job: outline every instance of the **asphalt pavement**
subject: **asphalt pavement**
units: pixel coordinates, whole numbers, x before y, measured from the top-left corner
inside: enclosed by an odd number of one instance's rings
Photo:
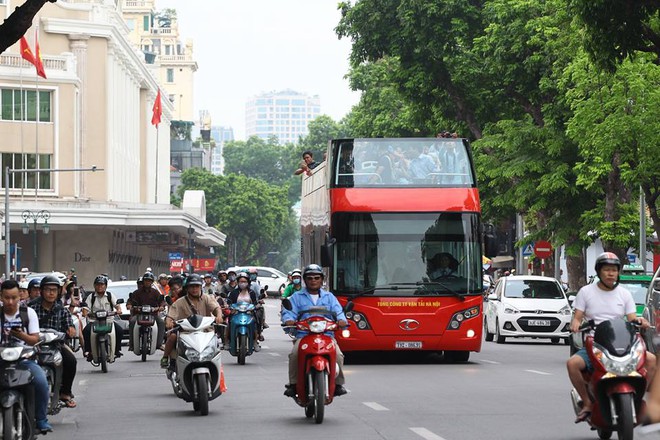
[[[49,440],[68,439],[183,439],[222,438],[272,440],[298,438],[328,439],[393,440],[517,440],[596,439],[597,435],[584,424],[575,425],[569,395],[570,386],[566,373],[567,346],[551,344],[548,340],[512,340],[504,345],[484,341],[482,352],[473,354],[467,364],[445,364],[440,356],[413,354],[374,354],[349,358],[345,370],[348,394],[338,398],[326,408],[325,419],[320,426],[305,418],[303,409],[282,395],[287,377],[287,356],[291,348],[291,340],[280,330],[278,318],[279,300],[269,299],[267,303],[267,319],[272,328],[266,330],[262,351],[247,358],[246,365],[240,366],[228,352],[222,352],[228,391],[210,403],[209,416],[200,416],[193,411],[192,405],[175,397],[163,371],[159,367],[160,351],[143,363],[124,347],[125,355],[110,366],[107,375],[80,358],[74,390],[78,406],[51,417],[54,432],[48,435]]]

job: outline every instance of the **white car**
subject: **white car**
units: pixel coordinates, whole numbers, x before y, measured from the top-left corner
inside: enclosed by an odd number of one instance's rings
[[[124,303],[120,304],[120,308],[122,312],[121,319],[117,321],[124,331],[122,340],[128,340],[129,336],[128,333],[128,329],[130,317],[130,313],[126,306],[129,296],[133,291],[137,290],[137,281],[109,281],[106,289],[112,293],[114,300],[123,299]]]
[[[262,287],[264,286],[268,286],[267,294],[277,296],[281,295],[288,282],[287,275],[276,269],[271,267],[249,266],[237,266],[227,269],[227,271],[233,270],[237,272],[250,267],[256,267],[257,271],[257,279]]]
[[[484,331],[486,342],[495,339],[497,343],[504,343],[507,337],[519,337],[548,338],[554,343],[559,343],[562,338],[568,344],[569,330],[572,310],[564,291],[556,279],[548,277],[534,276],[508,276],[498,279],[494,292],[489,295],[487,301],[484,305]]]

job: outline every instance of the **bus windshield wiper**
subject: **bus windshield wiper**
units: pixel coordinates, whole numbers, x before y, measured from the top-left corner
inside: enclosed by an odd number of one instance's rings
[[[375,286],[369,287],[361,291],[358,289],[351,289],[344,292],[353,299],[370,294],[372,294],[377,290],[398,290],[400,285],[406,283],[398,283],[385,286]],[[409,283],[410,286],[416,285],[413,283]]]
[[[443,288],[448,292],[455,296],[464,301],[466,295],[458,292],[454,290],[450,287],[443,283],[438,281],[431,282],[425,281],[421,281],[414,284],[421,287],[416,292],[415,290],[415,295],[422,295],[431,294],[436,292],[432,290],[427,290],[431,286],[439,286]]]

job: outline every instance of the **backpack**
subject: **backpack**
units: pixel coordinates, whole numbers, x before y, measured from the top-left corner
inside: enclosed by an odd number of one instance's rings
[[[28,314],[27,305],[21,304],[19,307],[19,315],[23,328],[27,331],[29,327],[29,319]],[[0,329],[4,329],[5,319],[4,307],[0,305]],[[4,339],[4,330],[2,333],[2,339]]]
[[[113,304],[112,297],[110,292],[106,290],[106,297],[112,308],[116,306],[116,304]],[[94,309],[93,308],[94,303],[96,296],[97,298],[96,292],[93,292],[89,294],[92,296],[90,303],[90,310]]]

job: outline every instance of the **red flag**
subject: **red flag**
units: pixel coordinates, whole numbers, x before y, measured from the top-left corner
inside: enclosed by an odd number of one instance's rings
[[[161,121],[162,110],[161,97],[161,93],[159,88],[157,94],[153,107],[153,113],[151,123],[157,127]]]
[[[38,35],[36,30],[35,33],[35,48],[36,54],[34,64],[36,68],[37,72],[37,76],[38,75],[45,79],[47,78],[46,75],[43,64],[41,56],[40,49],[38,41]]]
[[[34,55],[31,49],[30,48],[28,43],[24,36],[22,36],[20,40],[20,50],[22,58],[34,65],[35,65],[35,60]]]

